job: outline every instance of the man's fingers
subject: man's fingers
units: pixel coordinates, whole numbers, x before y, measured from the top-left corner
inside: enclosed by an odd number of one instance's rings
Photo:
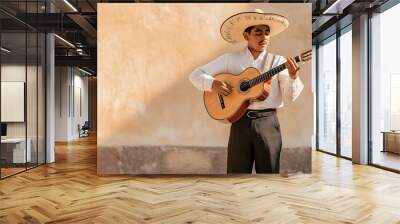
[[[226,87],[224,87],[224,89],[229,95],[232,91],[230,88]]]
[[[221,92],[224,96],[228,96],[230,93],[224,90],[221,90]]]
[[[230,94],[231,93],[233,88],[232,87],[231,85],[225,82],[221,81],[216,81],[215,84],[215,88],[218,93],[226,96]]]
[[[287,65],[288,69],[292,69],[293,67],[293,65],[290,58],[287,58]]]
[[[295,58],[291,58],[292,61],[295,67],[297,68],[298,66],[297,62],[293,59]]]
[[[223,87],[224,87],[231,90],[232,88],[233,87],[229,84],[225,82],[223,82]]]
[[[296,63],[293,58],[290,58],[290,62],[293,68],[295,69],[297,67],[296,64]]]
[[[299,66],[297,62],[295,61],[297,60],[292,59],[295,66],[298,71],[299,67]]]
[[[292,69],[297,71],[298,70],[298,66],[294,59],[292,58],[288,58],[288,60],[287,60]]]
[[[230,94],[232,91],[226,87],[225,86],[221,86],[220,90],[219,88],[220,92],[221,93],[226,96]]]
[[[221,94],[226,95],[226,92],[222,87],[218,89],[218,92]]]

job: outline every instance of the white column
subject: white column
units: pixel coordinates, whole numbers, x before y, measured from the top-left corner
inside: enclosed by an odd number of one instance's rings
[[[55,47],[54,34],[50,33],[46,35],[46,97],[46,163],[50,163],[55,162],[55,147],[54,143],[55,127]],[[47,12],[53,12],[54,8],[53,4],[48,0],[46,6],[47,8]]]
[[[352,36],[353,56],[352,60],[353,64],[352,68],[353,72],[352,89],[353,98],[352,105],[352,159],[354,163],[361,164],[368,164],[368,60],[368,15],[365,14],[353,20],[352,29],[353,33]]]
[[[46,55],[47,65],[47,69],[46,73],[47,73],[46,79],[47,89],[46,95],[47,99],[46,100],[47,104],[46,113],[47,117],[46,118],[46,141],[47,145],[46,152],[46,163],[51,163],[55,161],[55,148],[54,144],[55,126],[55,69],[54,71],[55,65],[55,57],[54,50],[55,46],[54,41],[54,34],[47,34],[46,39],[47,50]]]

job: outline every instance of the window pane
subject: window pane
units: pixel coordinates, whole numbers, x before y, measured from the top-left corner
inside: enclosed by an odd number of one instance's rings
[[[1,50],[1,107],[0,105],[1,113],[2,134],[1,145],[1,172],[2,178],[25,170],[26,161],[30,159],[30,141],[26,142],[25,98],[26,84],[26,32],[20,32],[16,33],[1,33],[1,48],[7,50]]]
[[[341,68],[340,77],[340,109],[341,131],[341,155],[351,158],[352,156],[352,34],[351,30],[341,35],[340,40],[340,70]]]
[[[37,64],[38,60],[37,53],[37,32],[27,32],[27,49],[27,78],[26,82],[27,88],[27,97],[26,101],[27,105],[27,139],[30,144],[30,149],[31,153],[29,155],[30,157],[27,164],[28,169],[37,165],[37,134],[38,130],[37,121],[37,103],[37,76],[38,70]]]
[[[45,61],[46,57],[45,46],[45,34],[39,32],[38,39],[39,37],[38,46],[38,61],[39,59],[38,68],[38,164],[42,164],[45,163]]]
[[[372,30],[372,75],[371,79],[372,97],[372,113],[371,111],[372,119],[372,163],[398,170],[400,170],[400,156],[396,153],[400,153],[400,132],[395,132],[400,130],[400,107],[399,103],[400,87],[400,69],[397,55],[400,50],[400,46],[398,42],[400,38],[400,34],[397,30],[392,28],[398,26],[397,24],[400,19],[400,3],[392,8],[380,14],[375,14],[371,20]],[[385,135],[383,132],[387,132]]]
[[[26,170],[26,167],[30,168],[44,162],[45,116],[45,106],[44,102],[45,96],[45,70],[43,65],[45,65],[45,37],[43,33],[37,33],[38,31],[3,12],[0,12],[0,16],[3,22],[0,29],[1,59],[0,63],[1,67],[1,104],[0,108],[2,116],[1,120],[2,126],[2,139],[0,147],[0,168],[1,178]],[[33,17],[27,19],[34,23],[36,23],[34,13],[44,13],[45,0],[38,1],[0,1],[0,7],[8,11],[12,14],[23,17],[25,13]]]
[[[334,36],[333,40],[319,46],[318,51],[318,120],[319,118],[318,127],[318,148],[321,150],[333,153],[336,153],[336,41]]]

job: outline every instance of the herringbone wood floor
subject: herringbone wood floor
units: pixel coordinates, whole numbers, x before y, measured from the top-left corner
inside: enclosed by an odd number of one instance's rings
[[[296,175],[286,178],[273,175],[257,176],[184,176],[149,176],[96,176],[96,139],[92,137],[67,144],[57,144],[56,151],[57,163],[43,166],[4,180],[0,182],[0,223],[214,223],[371,223],[400,223],[400,175],[375,168],[366,166],[352,165],[351,162],[318,152],[313,152],[313,175]]]

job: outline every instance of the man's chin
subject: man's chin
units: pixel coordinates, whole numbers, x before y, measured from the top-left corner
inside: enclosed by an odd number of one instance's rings
[[[258,49],[258,51],[265,51],[267,47],[268,46],[260,46]]]
[[[254,50],[252,51],[262,52],[266,50],[267,46],[263,47],[264,46],[257,46],[259,47],[250,48]]]

